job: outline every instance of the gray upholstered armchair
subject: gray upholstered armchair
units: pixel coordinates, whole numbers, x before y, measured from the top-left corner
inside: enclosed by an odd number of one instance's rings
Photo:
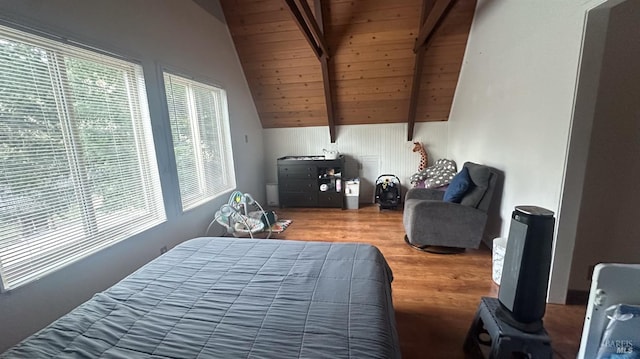
[[[498,173],[490,167],[468,162],[464,164],[468,171],[471,182],[469,189],[465,193],[460,203],[445,202],[442,200],[445,192],[441,190],[420,188],[414,188],[408,191],[405,198],[403,220],[406,233],[405,240],[409,244],[416,248],[437,253],[451,253],[462,252],[466,248],[478,248],[481,241],[487,220],[487,213],[496,184]]]

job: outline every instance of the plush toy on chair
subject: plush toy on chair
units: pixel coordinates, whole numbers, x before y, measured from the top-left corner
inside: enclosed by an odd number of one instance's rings
[[[424,188],[413,188],[406,193],[403,220],[406,233],[405,241],[414,248],[435,253],[461,253],[467,248],[478,248],[482,239],[487,219],[487,213],[497,180],[498,173],[490,167],[468,162],[466,162],[460,172],[453,178],[446,191]]]
[[[426,150],[421,142],[415,142],[413,147],[412,152],[418,152],[421,157],[418,168],[418,173],[424,171],[428,166],[428,156]],[[419,188],[424,188],[425,184],[423,179],[413,181],[412,179],[412,183],[414,183],[414,187]]]

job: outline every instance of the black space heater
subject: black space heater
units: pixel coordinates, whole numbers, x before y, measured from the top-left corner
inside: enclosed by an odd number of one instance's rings
[[[552,211],[534,206],[517,206],[512,214],[498,298],[483,297],[462,348],[469,358],[485,358],[481,346],[490,346],[490,359],[518,358],[552,359],[554,355],[549,336],[544,328],[542,320],[545,310],[555,220]]]
[[[496,314],[498,317],[514,327],[526,332],[537,332],[543,328],[542,319],[545,313],[547,290],[551,260],[554,228],[555,222],[554,213],[550,210],[534,206],[518,206],[513,210],[498,298],[501,305]]]

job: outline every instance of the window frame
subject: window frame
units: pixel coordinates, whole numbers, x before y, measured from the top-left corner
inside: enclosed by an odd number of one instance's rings
[[[145,73],[145,68],[139,60],[79,42],[45,31],[0,19],[0,25],[8,29],[24,33],[24,37],[15,40],[33,47],[43,46],[44,50],[55,58],[59,58],[51,71],[64,67],[65,56],[76,51],[85,56],[77,58],[84,61],[92,61],[91,56],[99,59],[92,63],[114,69],[126,62],[135,77],[127,78],[128,72],[124,72],[128,107],[131,112],[130,122],[134,133],[134,139],[139,178],[144,190],[142,197],[147,213],[130,218],[123,216],[116,220],[107,222],[105,228],[88,232],[84,231],[77,245],[66,244],[60,249],[54,248],[43,252],[48,256],[55,253],[57,257],[55,264],[41,267],[37,270],[7,285],[5,279],[5,270],[0,260],[0,294],[8,292],[37,280],[70,264],[104,249],[155,227],[167,221],[167,207],[162,189],[162,178],[159,168],[156,133],[153,129]],[[58,87],[54,89],[55,95],[54,102],[63,109],[56,117],[62,126],[76,126],[82,119],[70,110],[68,93],[71,83],[68,79],[63,80],[58,73],[54,77]],[[87,193],[88,197],[77,199],[73,203],[79,206],[83,224],[87,221],[85,212],[94,210],[87,207],[94,207],[91,193]],[[87,179],[73,179],[73,193],[84,192],[77,187],[79,182],[83,182],[80,186],[90,186],[93,180]],[[78,169],[77,160],[69,159],[69,172],[86,171],[86,164],[84,169]],[[83,151],[83,144],[72,144],[72,156],[76,156]],[[116,229],[124,223],[134,225],[123,231]],[[98,219],[94,219],[88,226],[98,226]],[[66,103],[61,107],[60,102]],[[44,44],[39,46],[38,41]]]
[[[176,196],[177,196],[176,204],[178,211],[184,213],[190,211],[236,190],[237,186],[237,181],[235,169],[235,158],[233,150],[229,109],[226,89],[219,83],[203,75],[191,75],[186,71],[170,66],[164,65],[158,67],[159,78],[161,82],[161,90],[163,97],[164,107],[170,145],[169,151],[173,157],[172,163],[175,167]],[[178,161],[175,150],[176,146],[176,140],[172,129],[171,106],[167,90],[167,76],[177,77],[179,81],[190,85],[194,83],[212,88],[216,91],[217,98],[215,111],[217,116],[218,134],[218,140],[222,139],[222,143],[217,143],[220,148],[220,152],[223,157],[221,161],[222,167],[226,174],[226,178],[229,183],[223,190],[202,197],[192,196],[198,200],[186,203],[180,186]],[[189,121],[192,132],[200,132],[192,129],[199,127],[193,121],[192,115],[196,113],[196,106],[193,91],[187,90]],[[196,166],[199,171],[204,171],[204,163],[197,163]],[[198,152],[199,145],[194,142],[194,152]],[[204,181],[200,174],[199,181]]]

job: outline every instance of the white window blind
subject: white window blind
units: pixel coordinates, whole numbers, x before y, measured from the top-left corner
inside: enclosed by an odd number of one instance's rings
[[[70,45],[0,26],[0,290],[12,289],[113,243],[149,228],[165,220],[142,71],[139,65]]]
[[[189,209],[220,194],[235,188],[235,178],[229,129],[229,125],[225,90],[171,74],[165,72],[164,77],[175,154],[183,209]]]

